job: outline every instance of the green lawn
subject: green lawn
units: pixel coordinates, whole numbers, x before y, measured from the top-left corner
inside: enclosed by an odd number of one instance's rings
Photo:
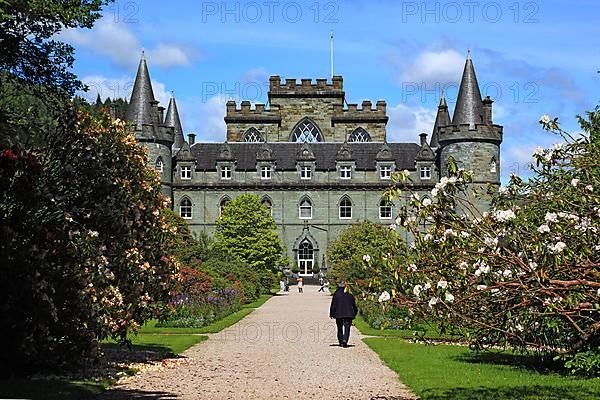
[[[473,353],[468,348],[460,346],[413,344],[397,338],[364,338],[365,343],[375,351],[389,367],[398,373],[401,381],[407,385],[424,400],[588,400],[600,400],[600,378],[590,379],[569,377],[543,371],[534,358],[506,353]]]
[[[407,338],[407,339],[414,338],[414,334],[415,330],[407,330],[385,329],[382,330],[373,328],[359,315],[354,321],[355,326],[358,328],[363,335],[388,337]],[[427,328],[423,338],[433,339],[450,338],[449,335],[440,334],[436,326],[432,325]]]

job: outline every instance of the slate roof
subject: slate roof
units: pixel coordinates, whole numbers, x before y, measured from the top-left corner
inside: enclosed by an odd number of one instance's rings
[[[347,143],[352,152],[352,157],[356,164],[355,169],[360,170],[376,170],[376,156],[382,147],[383,143],[368,142],[370,143]],[[290,142],[267,143],[273,152],[273,156],[277,170],[296,170],[296,161],[302,144]],[[256,156],[263,143],[229,142],[229,146],[236,161],[236,170],[256,170]],[[224,143],[196,143],[191,147],[192,153],[195,157],[197,162],[196,169],[201,170],[211,170],[215,169],[218,157]],[[316,170],[336,170],[336,156],[343,143],[315,143],[310,145],[316,159]],[[406,169],[411,170],[415,169],[414,161],[420,148],[417,143],[387,143],[394,159],[397,169]]]
[[[468,124],[472,126],[476,124],[482,123],[482,118],[484,114],[481,94],[472,60],[471,61],[470,55],[466,61],[456,104],[452,121],[454,125]]]
[[[155,101],[149,72],[143,51],[138,68],[135,81],[126,116],[126,120],[140,124],[152,124],[154,121],[152,114],[152,109],[151,102]]]

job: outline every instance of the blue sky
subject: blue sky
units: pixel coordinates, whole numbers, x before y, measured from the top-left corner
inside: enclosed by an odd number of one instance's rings
[[[60,35],[76,48],[75,72],[92,90],[84,96],[94,100],[98,91],[105,97],[129,97],[141,49],[145,49],[156,96],[165,106],[172,89],[177,99],[185,132],[196,132],[200,140],[221,141],[225,139],[224,102],[230,98],[266,102],[269,75],[277,74],[284,78],[330,78],[329,32],[334,31],[335,73],[343,75],[347,101],[360,104],[363,99],[387,100],[389,114],[388,137],[390,141],[417,141],[419,132],[431,132],[440,90],[447,88],[449,106],[452,110],[467,51],[471,49],[481,90],[494,99],[494,121],[505,126],[502,150],[502,174],[505,179],[512,172],[524,175],[536,145],[546,147],[557,141],[557,137],[541,131],[537,122],[542,114],[558,115],[568,130],[578,130],[574,115],[595,107],[600,97],[600,45],[596,39],[598,32],[595,16],[600,13],[600,4],[595,0],[557,1],[372,1],[354,0],[332,1],[257,1],[253,2],[121,0],[108,7],[92,30],[70,30]]]

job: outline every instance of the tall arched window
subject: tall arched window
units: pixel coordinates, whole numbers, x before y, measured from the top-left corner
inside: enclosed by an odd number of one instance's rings
[[[385,199],[381,199],[379,205],[379,218],[382,219],[391,219],[392,217],[392,203],[389,201]]]
[[[254,142],[261,143],[265,141],[259,131],[255,128],[251,126],[242,136],[242,141],[245,142]]]
[[[304,143],[305,142],[313,143],[316,142],[322,142],[323,138],[319,129],[313,121],[307,118],[305,118],[297,124],[292,133],[290,140],[294,142]]]
[[[164,169],[164,163],[162,157],[159,156],[156,160],[155,163],[154,168],[155,166],[155,170],[162,173]]]
[[[312,274],[312,270],[314,261],[314,249],[312,243],[308,239],[304,239],[299,246],[298,251],[298,266],[300,270],[300,274]]]
[[[312,205],[311,201],[307,198],[303,198],[300,203],[299,206],[299,219],[312,219]]]
[[[360,127],[355,130],[351,134],[348,139],[348,142],[370,142],[372,141],[370,136],[368,132],[364,129]]]
[[[179,206],[180,216],[184,219],[192,219],[193,213],[193,206],[191,201],[187,197],[182,199]]]
[[[339,218],[342,219],[351,219],[352,217],[352,204],[351,200],[347,197],[343,197],[339,204]]]
[[[229,204],[231,200],[230,198],[226,196],[220,201],[219,206],[219,212],[220,216],[222,214],[225,207]]]
[[[266,197],[261,200],[261,204],[267,208],[268,210],[270,215],[272,216],[272,203],[270,199]]]

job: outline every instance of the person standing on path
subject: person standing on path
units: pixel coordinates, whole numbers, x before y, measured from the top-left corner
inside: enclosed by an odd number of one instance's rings
[[[303,281],[301,277],[299,277],[297,283],[299,293],[303,293]]]
[[[356,317],[358,310],[354,296],[350,293],[346,291],[346,285],[342,280],[338,285],[337,289],[332,298],[330,309],[330,318],[334,319],[335,317],[337,328],[337,336],[340,347],[348,347],[348,344],[352,320]]]

